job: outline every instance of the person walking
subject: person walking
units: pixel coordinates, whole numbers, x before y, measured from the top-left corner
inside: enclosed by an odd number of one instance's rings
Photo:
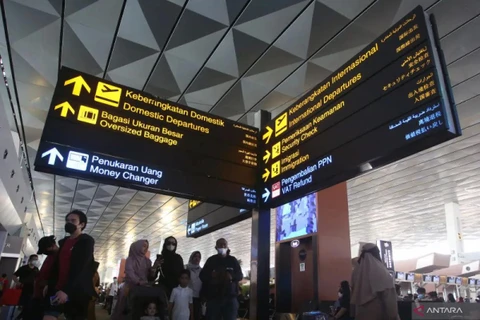
[[[21,309],[20,313],[16,319],[23,319],[24,314],[28,312],[28,308],[31,303],[33,297],[34,291],[34,285],[35,279],[39,271],[40,263],[38,255],[34,254],[29,257],[27,264],[19,268],[14,274],[13,280],[22,290],[19,302]]]
[[[107,311],[108,309],[108,314],[111,315],[112,313],[112,309],[114,300],[116,297],[118,293],[118,281],[117,277],[114,277],[113,280],[112,285],[111,283],[109,291],[109,295],[107,298],[107,302],[108,306]]]
[[[4,290],[8,289],[8,283],[7,274],[3,273],[1,277],[0,278],[0,298],[2,297]]]
[[[159,273],[160,273],[158,281],[165,289],[168,297],[169,297],[173,289],[178,286],[181,271],[184,269],[184,263],[182,257],[176,253],[177,245],[177,239],[171,236],[166,238],[164,243],[163,248],[160,259],[161,260],[156,262],[160,264]]]
[[[198,251],[194,251],[191,255],[187,264],[186,268],[190,273],[190,281],[189,286],[192,290],[193,298],[193,320],[200,320],[202,316],[202,304],[200,295],[202,287],[202,282],[200,278],[200,273],[202,269],[200,266],[201,257],[201,253]]]
[[[96,296],[92,296],[92,297],[89,303],[88,310],[88,315],[87,319],[90,320],[96,320],[96,316],[95,307],[98,294],[97,289],[96,289],[100,284],[100,280],[98,272],[99,262],[94,261],[94,273],[95,271],[92,281],[94,287],[97,294]]]
[[[222,238],[217,240],[215,248],[219,254],[209,257],[200,273],[200,278],[207,296],[207,312],[206,316],[207,320],[236,320],[237,318],[239,304],[237,299],[239,292],[239,287],[238,283],[243,279],[243,274],[237,259],[230,255],[230,251],[228,248],[228,242]]]
[[[354,306],[356,320],[399,320],[398,314],[397,297],[393,279],[381,259],[379,248],[374,244],[369,243],[364,245],[356,267],[353,272],[352,279],[352,303]]]
[[[57,257],[49,276],[48,281],[48,291],[46,297],[46,308],[44,320],[56,320],[63,314],[66,318],[83,320],[88,317],[88,307],[92,296],[96,296],[92,280],[94,276],[95,269],[94,260],[94,246],[95,242],[93,238],[83,232],[87,224],[87,216],[82,211],[74,210],[66,215],[65,232],[70,235],[59,241],[60,247]]]

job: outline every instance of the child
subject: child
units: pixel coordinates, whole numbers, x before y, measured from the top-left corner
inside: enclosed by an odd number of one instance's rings
[[[180,276],[179,281],[180,285],[173,289],[170,299],[169,310],[172,316],[172,320],[193,320],[193,293],[192,289],[188,287],[190,279],[190,272],[187,270],[182,270]]]
[[[145,310],[145,314],[147,314],[139,319],[141,320],[160,320],[160,318],[156,316],[157,312],[157,307],[155,303],[153,302],[152,302],[148,304],[146,309]]]

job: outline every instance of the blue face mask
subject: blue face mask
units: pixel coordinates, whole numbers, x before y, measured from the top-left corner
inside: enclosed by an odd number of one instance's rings
[[[423,299],[425,296],[423,294],[419,294],[418,297],[419,299]]]

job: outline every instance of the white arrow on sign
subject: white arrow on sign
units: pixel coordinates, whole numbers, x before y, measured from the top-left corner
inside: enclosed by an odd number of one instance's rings
[[[49,156],[48,163],[50,165],[55,165],[55,162],[57,158],[61,160],[59,161],[63,162],[64,159],[60,152],[59,152],[55,147],[43,153],[41,157],[43,158],[47,156]]]
[[[264,188],[265,192],[262,195],[263,200],[264,198],[264,202],[268,202],[267,201],[270,195],[270,191],[266,188]]]

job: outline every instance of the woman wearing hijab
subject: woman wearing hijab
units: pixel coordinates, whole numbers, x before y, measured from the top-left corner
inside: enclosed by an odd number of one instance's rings
[[[189,286],[193,292],[193,315],[194,313],[193,320],[200,320],[202,313],[202,306],[200,298],[200,294],[202,286],[202,283],[199,277],[199,275],[202,269],[199,264],[201,260],[201,253],[198,251],[194,251],[191,255],[189,259],[189,263],[187,264],[186,269],[190,271],[190,281]]]
[[[369,243],[364,245],[357,265],[353,272],[352,279],[352,303],[355,307],[355,320],[395,320],[399,319],[398,314],[397,298],[393,279],[383,262],[381,261],[379,248],[374,244]]]
[[[149,245],[147,240],[139,240],[131,244],[128,257],[125,266],[125,286],[118,294],[117,306],[114,311],[111,319],[116,320],[120,320],[126,318],[127,301],[128,293],[132,287],[138,286],[147,285],[149,276],[152,274],[152,263],[146,256]]]
[[[163,286],[166,291],[168,297],[169,297],[173,289],[178,286],[178,282],[180,274],[184,267],[183,258],[178,254],[176,254],[177,245],[177,241],[174,237],[170,236],[165,239],[161,256],[159,261],[155,262],[161,264],[160,271],[160,276],[158,282]]]

